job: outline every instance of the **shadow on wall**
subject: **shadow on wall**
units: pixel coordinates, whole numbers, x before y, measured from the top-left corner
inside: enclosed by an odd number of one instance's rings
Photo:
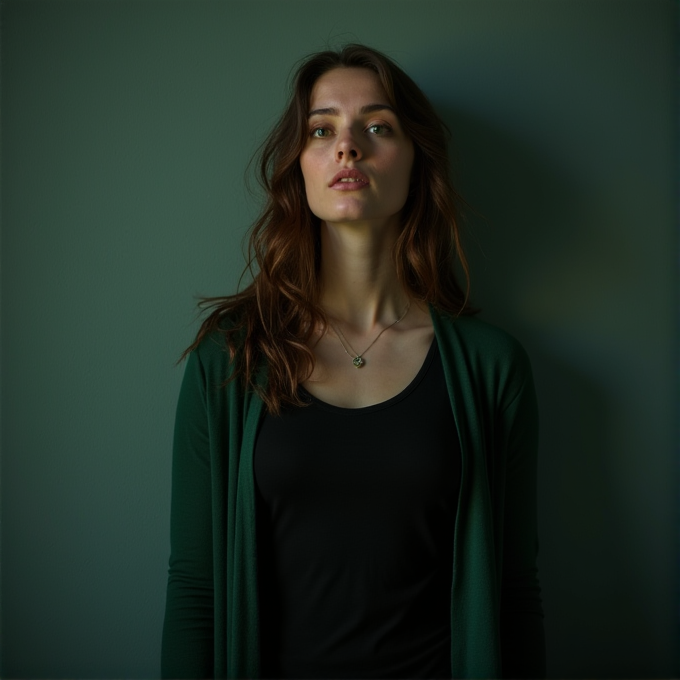
[[[623,236],[612,244],[598,198],[589,196],[587,188],[535,148],[466,113],[437,106],[437,110],[453,134],[454,184],[471,207],[464,211],[464,231],[472,275],[472,303],[482,309],[481,317],[505,328],[520,339],[531,355],[541,410],[541,450],[539,464],[539,523],[541,534],[540,570],[544,595],[549,671],[551,677],[650,677],[656,630],[664,623],[649,620],[644,572],[630,554],[635,541],[624,519],[632,515],[611,468],[617,456],[618,424],[608,372],[624,371],[614,352],[604,361],[603,344],[592,318],[601,318],[609,297],[625,295],[635,254]]]

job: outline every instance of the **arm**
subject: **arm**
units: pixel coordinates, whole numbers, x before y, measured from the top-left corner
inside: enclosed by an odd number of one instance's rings
[[[176,415],[173,450],[171,517],[171,551],[162,647],[161,674],[163,678],[200,678],[213,676],[213,617],[214,597],[212,547],[211,477],[206,397],[206,380],[198,349],[189,356],[180,392]]]
[[[503,562],[501,604],[501,637],[503,678],[545,678],[545,647],[542,604],[536,566],[538,547],[536,505],[536,476],[538,433],[538,416],[535,392],[528,358],[522,350],[515,367],[519,389],[510,403],[505,406],[502,413],[504,447],[506,452],[505,491],[503,518]]]

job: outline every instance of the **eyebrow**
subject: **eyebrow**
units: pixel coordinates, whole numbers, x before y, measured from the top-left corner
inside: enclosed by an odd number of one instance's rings
[[[382,110],[388,110],[396,115],[396,113],[392,107],[386,104],[370,104],[362,107],[360,111],[362,114],[371,113]],[[323,108],[315,109],[309,112],[308,117],[311,117],[315,115],[322,115],[339,116],[339,112],[337,108]]]

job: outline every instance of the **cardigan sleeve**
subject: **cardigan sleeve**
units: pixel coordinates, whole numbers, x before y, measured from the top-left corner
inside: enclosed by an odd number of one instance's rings
[[[506,454],[503,517],[503,561],[501,595],[501,651],[503,678],[545,678],[545,647],[542,604],[536,564],[538,548],[536,504],[536,489],[538,426],[537,404],[529,360],[523,349],[519,348],[512,365],[512,384],[519,387],[508,404],[504,405],[501,415],[501,433]]]
[[[163,678],[194,678],[213,677],[214,616],[211,493],[211,474],[206,392],[206,375],[198,350],[191,353],[188,359],[177,405],[173,447],[171,513],[171,550],[162,643],[161,674]]]

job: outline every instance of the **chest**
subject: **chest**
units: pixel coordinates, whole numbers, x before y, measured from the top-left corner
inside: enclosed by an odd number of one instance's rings
[[[313,348],[315,359],[315,368],[310,378],[303,383],[303,387],[312,395],[329,404],[346,408],[361,408],[387,401],[404,390],[414,379],[422,367],[434,337],[434,329],[430,326],[415,328],[391,329],[370,346],[371,338],[352,338],[351,346],[346,338],[341,338],[334,332],[327,333],[317,341]],[[357,355],[361,356],[362,364],[357,368],[353,360]]]

